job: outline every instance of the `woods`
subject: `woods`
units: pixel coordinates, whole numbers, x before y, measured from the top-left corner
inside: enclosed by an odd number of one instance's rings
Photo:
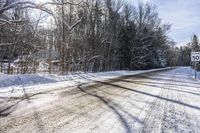
[[[80,71],[89,72],[93,72],[115,70],[128,70],[147,69],[163,67],[175,65],[172,61],[174,50],[174,43],[167,35],[170,28],[170,24],[163,24],[162,20],[159,16],[155,6],[148,3],[139,3],[138,5],[118,0],[60,0],[54,0],[43,3],[34,3],[33,1],[15,0],[1,0],[0,5],[0,50],[1,72],[10,74],[15,73],[34,73],[42,71],[46,71],[50,73],[55,72],[63,73]]]
[[[195,67],[195,63],[193,62],[191,62],[191,52],[199,52],[200,50],[200,45],[199,40],[197,36],[197,35],[194,34],[191,38],[191,41],[185,46],[180,47],[179,51],[178,49],[178,53],[179,53],[177,57],[178,59],[178,65],[181,66],[191,66],[193,68]],[[198,61],[197,63],[197,68],[198,72],[200,69],[200,65]]]

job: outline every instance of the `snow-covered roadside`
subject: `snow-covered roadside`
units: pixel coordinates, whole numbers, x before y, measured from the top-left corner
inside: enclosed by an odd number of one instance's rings
[[[189,76],[193,78],[195,78],[195,70],[190,67],[181,67],[179,70],[184,70],[184,73],[188,75],[186,76]],[[197,80],[199,80],[200,82],[200,71],[198,72],[197,73]],[[179,72],[182,73],[181,71]]]
[[[200,82],[200,71],[198,71],[197,74],[197,80],[199,80]],[[191,75],[192,75],[193,78],[195,78],[195,72],[192,68],[191,72],[192,71]],[[191,68],[190,67],[190,69],[191,69]]]
[[[49,88],[57,87],[55,88],[62,87],[68,87],[77,85],[81,83],[87,83],[91,81],[91,79],[94,80],[102,80],[115,78],[123,76],[133,75],[151,72],[159,71],[168,69],[172,69],[170,68],[163,68],[159,69],[144,70],[132,71],[112,71],[108,72],[88,73],[80,73],[64,75],[64,76],[52,74],[34,74],[16,75],[12,75],[0,74],[0,92],[6,92],[12,90],[22,90],[24,87],[27,91],[27,89],[34,89],[32,90]]]

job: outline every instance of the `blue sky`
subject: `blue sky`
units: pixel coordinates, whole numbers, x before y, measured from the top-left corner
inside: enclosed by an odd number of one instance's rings
[[[169,32],[169,36],[177,42],[177,46],[185,45],[186,43],[190,41],[193,34],[195,34],[200,37],[200,0],[140,0],[147,2],[157,5],[158,10],[160,18],[164,19],[163,20],[163,23],[167,23],[172,24],[171,31]]]

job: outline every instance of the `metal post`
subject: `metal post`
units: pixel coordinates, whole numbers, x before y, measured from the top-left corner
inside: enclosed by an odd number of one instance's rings
[[[195,61],[195,79],[197,79],[197,70],[196,65],[197,63]]]

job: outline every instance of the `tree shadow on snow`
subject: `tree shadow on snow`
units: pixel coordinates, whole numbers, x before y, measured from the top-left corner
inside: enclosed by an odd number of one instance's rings
[[[179,75],[175,78],[181,79],[182,80],[169,79],[169,78],[170,77],[174,77],[176,75],[174,74],[160,74],[156,75],[156,73],[148,75],[145,74],[133,76],[131,77],[135,77],[144,79],[148,79],[158,81],[168,81],[181,83],[185,86],[186,85],[189,87],[198,87],[198,88],[200,87],[200,83],[196,80],[191,77],[183,77],[186,75]],[[186,84],[193,84],[193,86],[190,86]],[[192,80],[195,82],[189,81],[187,80]],[[167,79],[163,77],[168,77]],[[152,77],[155,76],[157,77]]]
[[[24,101],[27,101],[29,103],[31,102],[31,98],[33,98],[35,96],[43,94],[46,94],[46,92],[43,92],[31,94],[27,94],[25,90],[24,89],[24,94],[20,97],[10,97],[6,99],[8,100],[6,100],[0,104],[0,117],[5,117],[12,113],[13,112],[17,109],[18,104]],[[4,99],[4,97],[2,97],[0,98]]]
[[[89,88],[91,88],[91,86],[84,88],[86,87],[82,87],[82,85],[79,85],[78,88],[80,91],[90,96],[94,97],[98,99],[102,102],[110,109],[114,112],[120,121],[120,122],[123,126],[126,131],[126,133],[132,133],[133,131],[131,130],[131,126],[130,124],[132,123],[128,122],[128,120],[124,117],[126,116],[133,121],[137,121],[135,122],[142,124],[144,123],[139,119],[131,114],[127,111],[123,109],[123,107],[116,103],[115,103],[109,99],[106,98],[106,97],[98,95],[97,93],[92,92],[88,91],[88,87]],[[89,89],[90,90],[92,89]]]
[[[170,102],[184,106],[194,109],[198,110],[199,111],[200,111],[200,107],[193,105],[180,101],[167,98],[157,95],[149,93],[142,91],[137,90],[130,88],[119,85],[113,84],[113,81],[109,82],[96,81],[94,82],[99,83],[103,85],[107,85],[112,86],[116,88],[118,88],[125,89],[125,90],[140,94],[151,97],[161,99],[159,100],[164,100]]]
[[[140,85],[152,87],[164,89],[162,86],[164,83],[160,83],[147,81],[143,82],[144,81],[136,81],[124,80],[122,79],[121,81],[129,83],[132,83]],[[184,93],[191,94],[195,95],[200,96],[200,93],[198,93],[190,91],[186,91],[185,89],[183,90],[174,89],[170,88],[166,88],[169,90],[176,91],[176,92],[180,92]],[[177,87],[181,86],[186,87],[193,87],[191,86],[186,86],[173,84],[172,85]]]

